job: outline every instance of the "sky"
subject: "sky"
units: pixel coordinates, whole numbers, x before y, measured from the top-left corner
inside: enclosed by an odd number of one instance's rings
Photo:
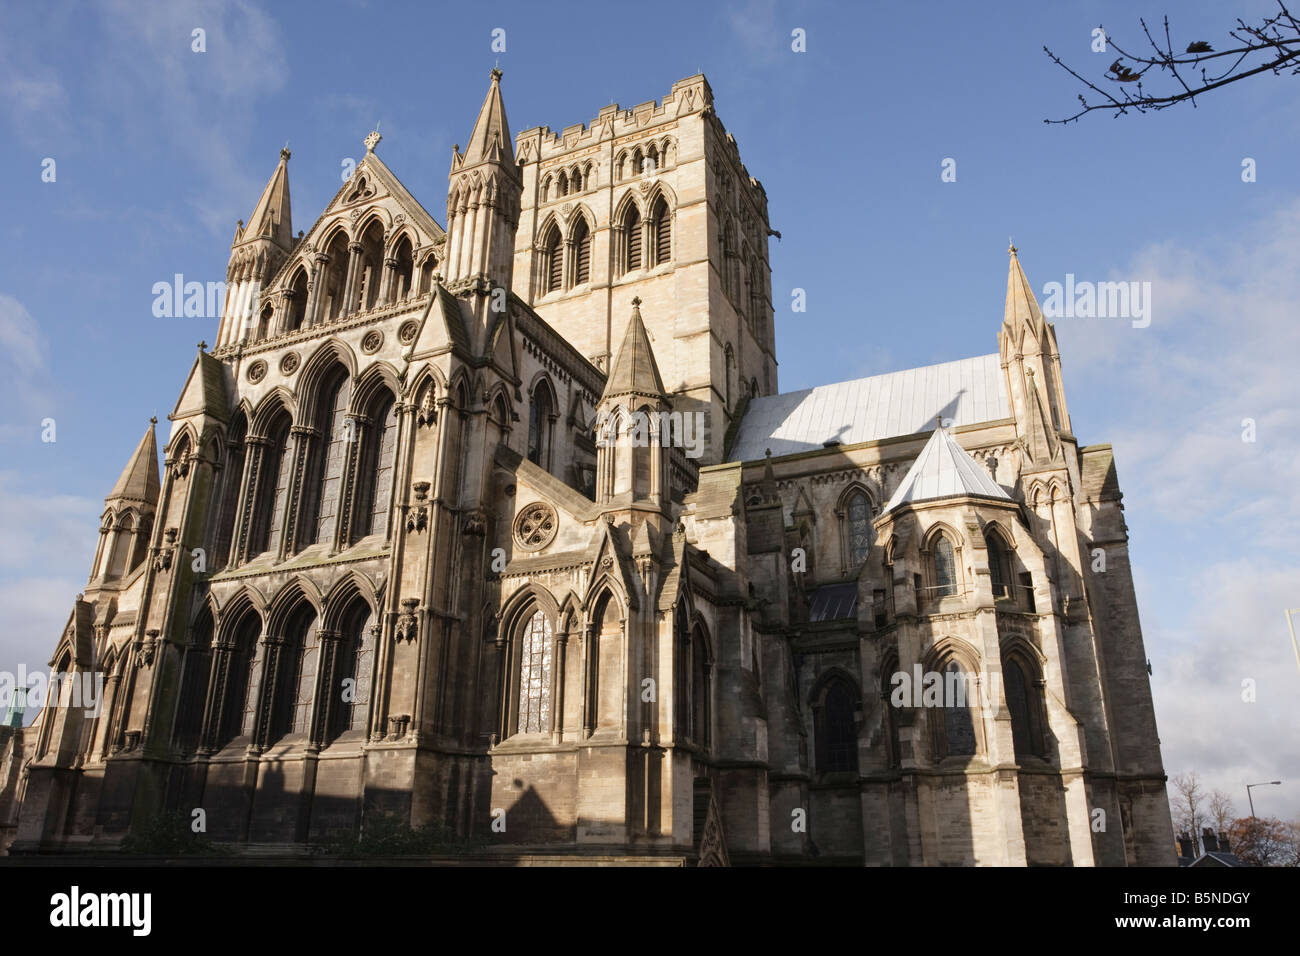
[[[626,4],[256,3],[251,0],[17,4],[0,11],[0,511],[0,670],[44,666],[90,569],[103,500],[153,414],[165,424],[201,340],[215,341],[216,319],[155,317],[155,282],[223,280],[236,219],[246,219],[287,142],[295,230],[309,228],[378,124],[382,159],[441,223],[452,144],[466,142],[494,65],[500,65],[511,132],[589,122],[603,106],[661,100],[676,80],[704,71],[721,118],[769,199],[780,391],[997,351],[1010,238],[1041,301],[1049,282],[1150,282],[1150,320],[1060,317],[1056,323],[1072,424],[1080,442],[1114,444],[1165,767],[1170,776],[1193,771],[1248,813],[1245,784],[1282,779],[1253,793],[1258,814],[1300,819],[1300,674],[1283,611],[1300,607],[1300,387],[1296,379],[1300,291],[1300,77],[1261,76],[1160,114],[1093,114],[1065,127],[1042,122],[1074,113],[1081,86],[1043,54],[1044,44],[1092,79],[1116,56],[1091,50],[1097,25],[1125,49],[1141,47],[1140,16],[1157,25],[1167,9],[1176,43],[1204,38],[1219,47],[1236,16],[1252,21],[1274,10],[1272,2],[963,3],[863,4],[747,2]],[[806,293],[807,313],[790,311],[796,288]]]

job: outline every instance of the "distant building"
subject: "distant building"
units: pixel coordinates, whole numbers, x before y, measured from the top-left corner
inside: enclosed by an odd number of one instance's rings
[[[465,150],[452,153],[444,229],[406,190],[366,137],[366,156],[305,234],[292,234],[287,149],[229,253],[226,312],[211,353],[201,347],[171,415],[161,479],[151,425],[107,499],[89,581],[53,651],[54,671],[104,677],[103,711],[47,705],[25,773],[15,852],[108,848],[163,810],[203,807],[212,841],[296,850],[390,815],[504,848],[696,863],[817,861],[875,865],[1172,865],[1170,816],[1112,448],[1080,444],[1071,425],[1054,328],[1045,320],[1013,248],[1002,315],[978,306],[998,352],[786,394],[778,393],[765,190],[743,165],[702,74],[677,82],[663,102],[602,109],[590,124],[509,134],[497,70]],[[859,349],[926,321],[924,294],[912,314],[868,319],[872,290],[859,276],[862,334],[832,342],[806,321],[800,337],[809,349]],[[971,696],[926,700],[931,675]]]

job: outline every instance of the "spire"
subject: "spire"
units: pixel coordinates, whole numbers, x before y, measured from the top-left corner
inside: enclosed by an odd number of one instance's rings
[[[112,490],[105,500],[126,499],[156,506],[160,488],[155,430],[156,418],[151,418],[149,426]]]
[[[22,728],[26,705],[27,687],[21,686],[13,689],[11,699],[3,719],[0,723],[0,727]]]
[[[1029,421],[1025,436],[1026,449],[1032,462],[1039,466],[1054,462],[1058,459],[1059,443],[1049,422],[1035,379],[1034,368],[1026,367],[1025,372],[1027,380]]]
[[[1014,328],[1026,324],[1030,325],[1036,333],[1044,323],[1043,317],[1029,282],[1018,259],[1017,248],[1010,244],[1008,251],[1010,258],[1004,317],[1004,328]]]
[[[247,225],[237,235],[238,240],[244,241],[266,237],[287,250],[292,246],[291,212],[287,164],[291,154],[287,147],[280,150],[280,160],[258,201]]]
[[[663,383],[653,354],[648,333],[639,311],[640,297],[634,297],[632,315],[605,386],[601,401],[625,394],[634,394],[649,397],[663,398],[665,394]]]
[[[514,155],[500,88],[501,70],[492,68],[489,90],[477,119],[463,158],[463,167],[483,162],[497,162],[514,165]]]
[[[884,508],[885,513],[901,505],[952,497],[974,497],[1010,500],[1008,495],[961,447],[940,423]]]

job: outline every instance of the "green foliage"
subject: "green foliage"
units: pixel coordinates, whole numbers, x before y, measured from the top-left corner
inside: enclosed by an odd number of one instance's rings
[[[183,811],[169,811],[154,816],[134,827],[122,843],[120,849],[124,854],[146,856],[212,855],[223,854],[227,851],[215,845],[202,833],[192,831],[190,815]]]
[[[453,832],[439,825],[431,824],[419,827],[412,827],[396,815],[386,814],[368,818],[360,833],[341,837],[318,848],[319,852],[342,857],[388,857],[399,856],[468,855],[482,845],[482,841],[460,838]]]

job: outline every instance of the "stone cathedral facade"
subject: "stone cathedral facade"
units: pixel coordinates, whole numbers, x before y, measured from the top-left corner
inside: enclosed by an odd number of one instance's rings
[[[292,233],[287,149],[230,250],[225,313],[211,351],[201,345],[162,437],[151,424],[107,499],[89,580],[52,651],[51,671],[103,677],[98,713],[55,700],[7,751],[0,815],[16,853],[107,850],[161,812],[205,810],[208,838],[246,850],[295,852],[387,820],[436,825],[505,861],[571,855],[692,864],[812,862],[863,865],[1173,865],[1170,815],[1111,446],[1079,444],[1071,423],[1056,342],[1013,250],[996,353],[791,393],[778,392],[765,194],[720,121],[704,76],[682,79],[661,102],[602,109],[590,123],[509,134],[497,70],[467,146],[453,149],[444,227],[423,208],[379,157],[374,133],[356,170],[306,232]]]

